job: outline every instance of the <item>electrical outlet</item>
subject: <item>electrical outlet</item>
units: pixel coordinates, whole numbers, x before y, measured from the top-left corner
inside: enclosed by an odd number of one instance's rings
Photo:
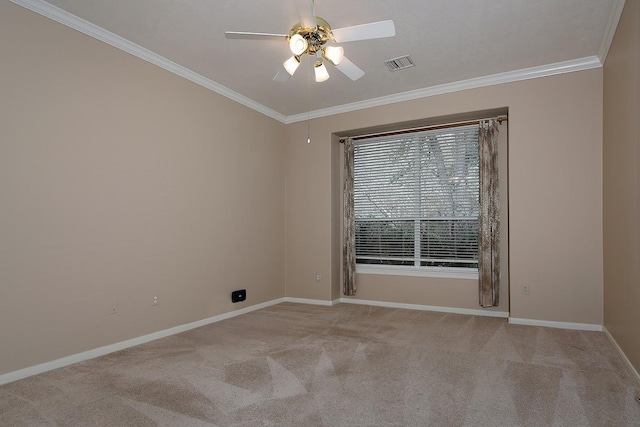
[[[158,296],[153,296],[152,303],[153,306],[155,306],[159,304]]]
[[[318,281],[322,280],[321,279],[321,274],[317,273],[319,274],[316,274],[315,280]]]
[[[521,287],[521,291],[522,295],[530,295],[530,286],[527,284],[523,284]]]
[[[118,311],[118,304],[117,300],[115,301],[114,301],[110,304],[109,313],[112,314],[116,314]]]

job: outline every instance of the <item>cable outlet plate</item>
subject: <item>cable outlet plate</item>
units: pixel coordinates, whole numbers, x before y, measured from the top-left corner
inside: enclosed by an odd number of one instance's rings
[[[241,302],[246,300],[246,289],[242,289],[242,290],[233,291],[231,297],[233,303]]]

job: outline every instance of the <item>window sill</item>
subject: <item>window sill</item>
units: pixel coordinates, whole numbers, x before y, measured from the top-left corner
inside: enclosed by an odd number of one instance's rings
[[[478,281],[478,273],[477,269],[448,268],[428,267],[422,267],[390,266],[356,265],[356,274],[364,274],[387,275],[420,277],[443,278],[474,280]]]

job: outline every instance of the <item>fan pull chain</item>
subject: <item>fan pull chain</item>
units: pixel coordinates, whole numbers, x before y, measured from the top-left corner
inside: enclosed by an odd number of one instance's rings
[[[310,82],[310,66],[308,66],[312,64],[308,64],[307,69],[307,89],[308,97],[307,128],[307,144],[311,144],[310,131],[310,115],[311,103]]]

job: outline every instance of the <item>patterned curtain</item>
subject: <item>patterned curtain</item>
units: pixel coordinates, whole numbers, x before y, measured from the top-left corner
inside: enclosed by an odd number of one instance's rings
[[[344,180],[343,199],[344,209],[343,232],[343,275],[344,279],[343,284],[343,294],[346,296],[355,296],[356,292],[356,264],[355,241],[355,222],[354,199],[354,144],[352,139],[349,138],[344,141]]]
[[[479,304],[483,307],[493,307],[499,305],[499,280],[500,276],[499,257],[499,244],[500,206],[498,168],[498,150],[497,146],[498,132],[498,127],[495,120],[480,122],[479,135],[480,187],[479,204],[480,208],[479,229],[479,250],[478,259],[479,281]]]

